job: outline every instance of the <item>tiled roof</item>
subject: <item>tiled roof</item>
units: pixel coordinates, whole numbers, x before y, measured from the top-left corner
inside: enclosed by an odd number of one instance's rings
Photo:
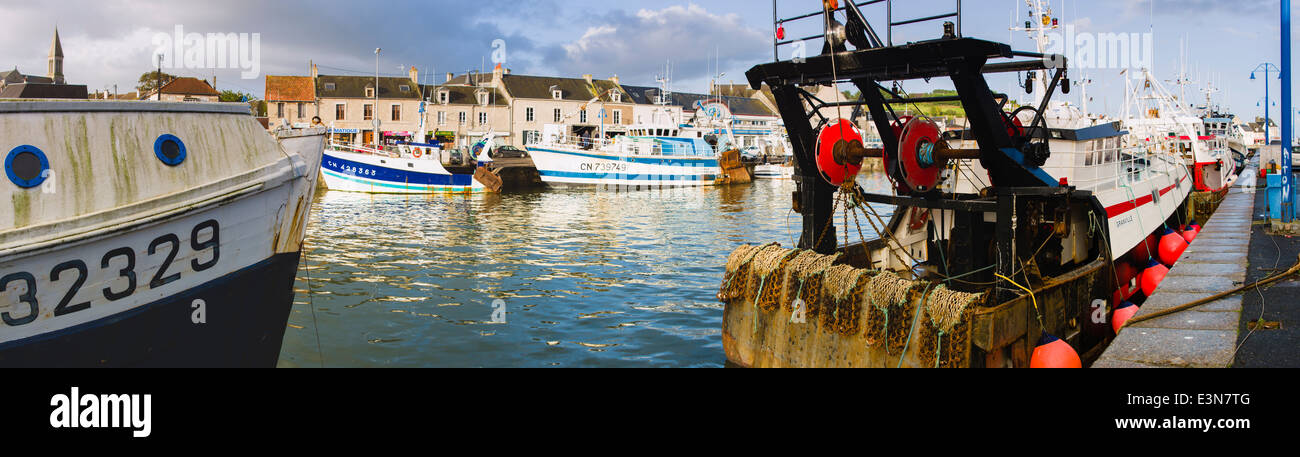
[[[47,98],[70,99],[88,99],[87,85],[54,84],[29,83],[8,84],[0,92],[0,98]]]
[[[624,91],[617,89],[618,85],[608,80],[595,80],[590,85],[584,78],[568,78],[537,76],[516,75],[511,74],[502,76],[502,83],[508,93],[514,98],[554,100],[551,88],[555,87],[561,91],[561,99],[572,101],[587,101],[610,89],[615,89],[622,93],[622,98],[630,101],[632,97]]]
[[[221,94],[205,81],[196,78],[188,77],[179,77],[164,85],[161,90],[163,94],[188,95],[199,95],[218,96]]]
[[[365,76],[319,75],[315,83],[316,95],[320,98],[372,98],[366,96],[365,88],[375,86],[375,76]],[[413,99],[418,100],[420,96],[418,85],[412,82],[409,78],[399,77],[380,77],[378,97],[382,99]],[[401,90],[404,85],[407,90]]]
[[[477,94],[480,89],[488,91],[489,97],[489,104],[497,106],[508,106],[508,101],[501,91],[488,88],[482,88],[457,84],[446,84],[438,86],[429,85],[421,87],[427,99],[432,100],[432,105],[439,105],[438,91],[445,88],[448,92],[448,105],[478,105]]]
[[[312,78],[305,76],[275,76],[267,75],[266,79],[264,99],[268,101],[315,101],[315,90]]]

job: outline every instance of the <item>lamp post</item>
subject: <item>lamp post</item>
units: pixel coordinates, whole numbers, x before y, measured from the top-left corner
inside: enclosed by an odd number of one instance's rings
[[[379,149],[380,141],[380,123],[378,113],[379,105],[378,107],[379,83],[379,59],[381,48],[376,48],[374,52],[376,56],[375,85],[373,94],[372,117],[374,129],[373,134],[374,145],[375,149]]]
[[[1284,222],[1291,223],[1294,219],[1294,208],[1292,204],[1295,198],[1295,188],[1291,185],[1292,139],[1294,110],[1291,99],[1291,52],[1290,48],[1291,34],[1290,19],[1291,15],[1290,0],[1282,0],[1280,8],[1281,24],[1281,59],[1282,99],[1282,150],[1283,174],[1282,178],[1283,188],[1283,202],[1282,206]]]
[[[1270,95],[1268,80],[1268,76],[1270,72],[1275,72],[1280,73],[1280,69],[1275,65],[1266,62],[1259,65],[1256,69],[1252,70],[1250,77],[1251,80],[1256,80],[1256,72],[1262,71],[1264,73],[1265,91],[1264,105],[1265,109],[1264,111],[1265,145],[1267,145],[1269,140],[1269,113],[1268,109],[1270,105]]]

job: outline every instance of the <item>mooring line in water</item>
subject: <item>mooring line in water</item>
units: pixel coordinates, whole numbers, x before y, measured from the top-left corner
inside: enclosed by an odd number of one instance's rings
[[[304,249],[304,252],[301,261],[306,274],[307,292],[309,300],[309,306],[313,320],[313,330],[314,328],[318,352],[318,357],[321,369],[325,367],[324,362],[323,353],[320,341],[318,322],[314,308],[313,291],[311,286],[310,269],[308,260]]]

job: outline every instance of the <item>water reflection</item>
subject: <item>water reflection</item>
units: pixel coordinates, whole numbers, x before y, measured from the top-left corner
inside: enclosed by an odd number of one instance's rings
[[[787,181],[761,181],[748,186],[615,192],[584,189],[548,189],[537,192],[467,196],[398,196],[324,192],[315,200],[294,306],[281,355],[280,366],[320,366],[316,337],[326,366],[722,366],[723,359],[720,336],[722,306],[714,298],[727,255],[739,244],[777,241],[790,247],[797,238],[801,219],[789,209],[794,184]],[[888,182],[879,176],[859,179],[868,191],[888,190]]]

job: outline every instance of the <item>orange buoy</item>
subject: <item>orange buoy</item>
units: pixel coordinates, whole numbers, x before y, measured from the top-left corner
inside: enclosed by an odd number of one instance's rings
[[[1169,272],[1167,267],[1153,259],[1152,259],[1146,268],[1141,274],[1140,284],[1143,294],[1148,297],[1152,295],[1158,286],[1163,280]]]
[[[1157,250],[1161,262],[1168,266],[1173,266],[1182,254],[1188,245],[1187,241],[1180,235],[1169,229],[1165,229],[1165,232],[1160,239],[1159,246]]]
[[[1126,301],[1113,311],[1112,322],[1112,327],[1117,335],[1126,322],[1136,314],[1139,309],[1139,307],[1132,303]]]
[[[1077,352],[1065,341],[1044,332],[1031,355],[1030,368],[1082,368],[1081,360]]]

